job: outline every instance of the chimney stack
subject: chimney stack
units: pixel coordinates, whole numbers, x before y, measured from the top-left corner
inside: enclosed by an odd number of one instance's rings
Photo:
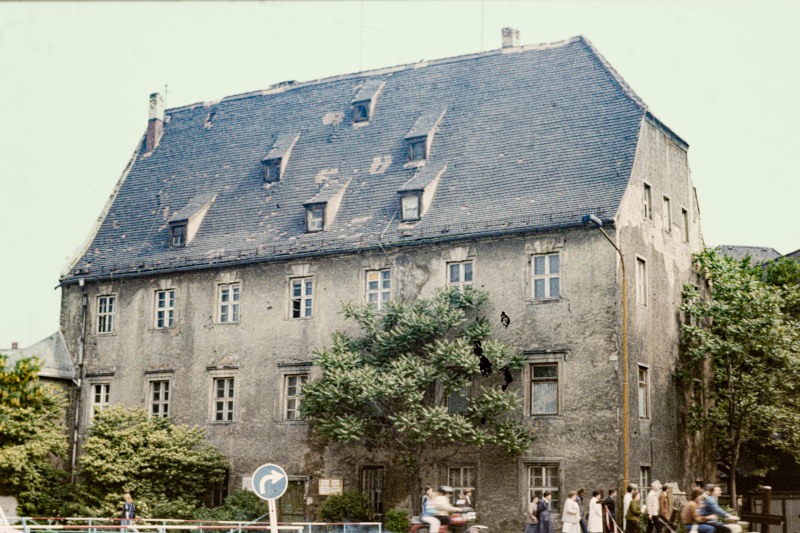
[[[520,31],[513,28],[507,27],[502,29],[502,48],[507,48],[516,47],[520,46]]]
[[[150,153],[157,147],[163,134],[164,108],[164,99],[160,93],[153,93],[150,95],[149,110],[149,118],[146,136],[146,152]]]
[[[12,342],[11,345],[11,349],[14,350],[18,349],[18,342]]]

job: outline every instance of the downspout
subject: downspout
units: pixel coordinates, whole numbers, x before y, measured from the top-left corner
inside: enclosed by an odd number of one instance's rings
[[[72,442],[72,446],[71,469],[70,480],[73,485],[76,481],[77,454],[81,416],[82,385],[85,377],[84,361],[85,340],[87,313],[88,298],[86,294],[84,279],[80,279],[79,284],[81,291],[81,331],[79,339],[78,358],[78,378],[75,382],[77,389],[77,396],[75,401],[74,424]]]

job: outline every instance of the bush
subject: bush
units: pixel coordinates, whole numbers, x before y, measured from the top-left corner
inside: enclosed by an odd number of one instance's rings
[[[329,496],[318,508],[318,516],[320,520],[327,522],[356,522],[369,520],[372,513],[371,507],[367,498],[363,493],[356,491],[347,491],[342,494]]]
[[[409,528],[409,516],[407,510],[393,509],[386,512],[384,515],[383,525],[386,532],[405,533]]]
[[[214,508],[205,508],[201,509],[197,512],[196,517],[201,520],[249,522],[268,515],[269,509],[267,502],[261,499],[251,491],[243,490],[236,490],[227,497],[221,506]]]

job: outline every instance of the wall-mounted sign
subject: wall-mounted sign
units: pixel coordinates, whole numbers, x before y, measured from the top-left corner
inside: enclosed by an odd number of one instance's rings
[[[329,495],[342,494],[342,478],[332,478],[328,479],[319,479],[319,495]]]

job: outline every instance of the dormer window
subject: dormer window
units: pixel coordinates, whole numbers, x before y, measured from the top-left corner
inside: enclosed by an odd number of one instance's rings
[[[170,227],[170,244],[172,248],[181,248],[186,245],[187,223],[186,221],[173,223]]]
[[[324,230],[324,224],[325,204],[308,206],[306,211],[307,219],[307,232],[316,232]]]
[[[264,162],[265,174],[264,176],[265,182],[270,183],[279,181],[281,176],[281,159],[276,159],[268,160]]]
[[[420,216],[420,194],[414,193],[416,194],[409,194],[401,196],[401,217],[402,221],[412,221],[419,220]]]
[[[412,139],[408,141],[407,149],[408,161],[417,161],[426,159],[427,155],[426,144],[426,138],[420,138],[416,139]]]
[[[353,105],[353,122],[367,122],[370,118],[370,107],[369,102],[359,102],[354,104]]]

